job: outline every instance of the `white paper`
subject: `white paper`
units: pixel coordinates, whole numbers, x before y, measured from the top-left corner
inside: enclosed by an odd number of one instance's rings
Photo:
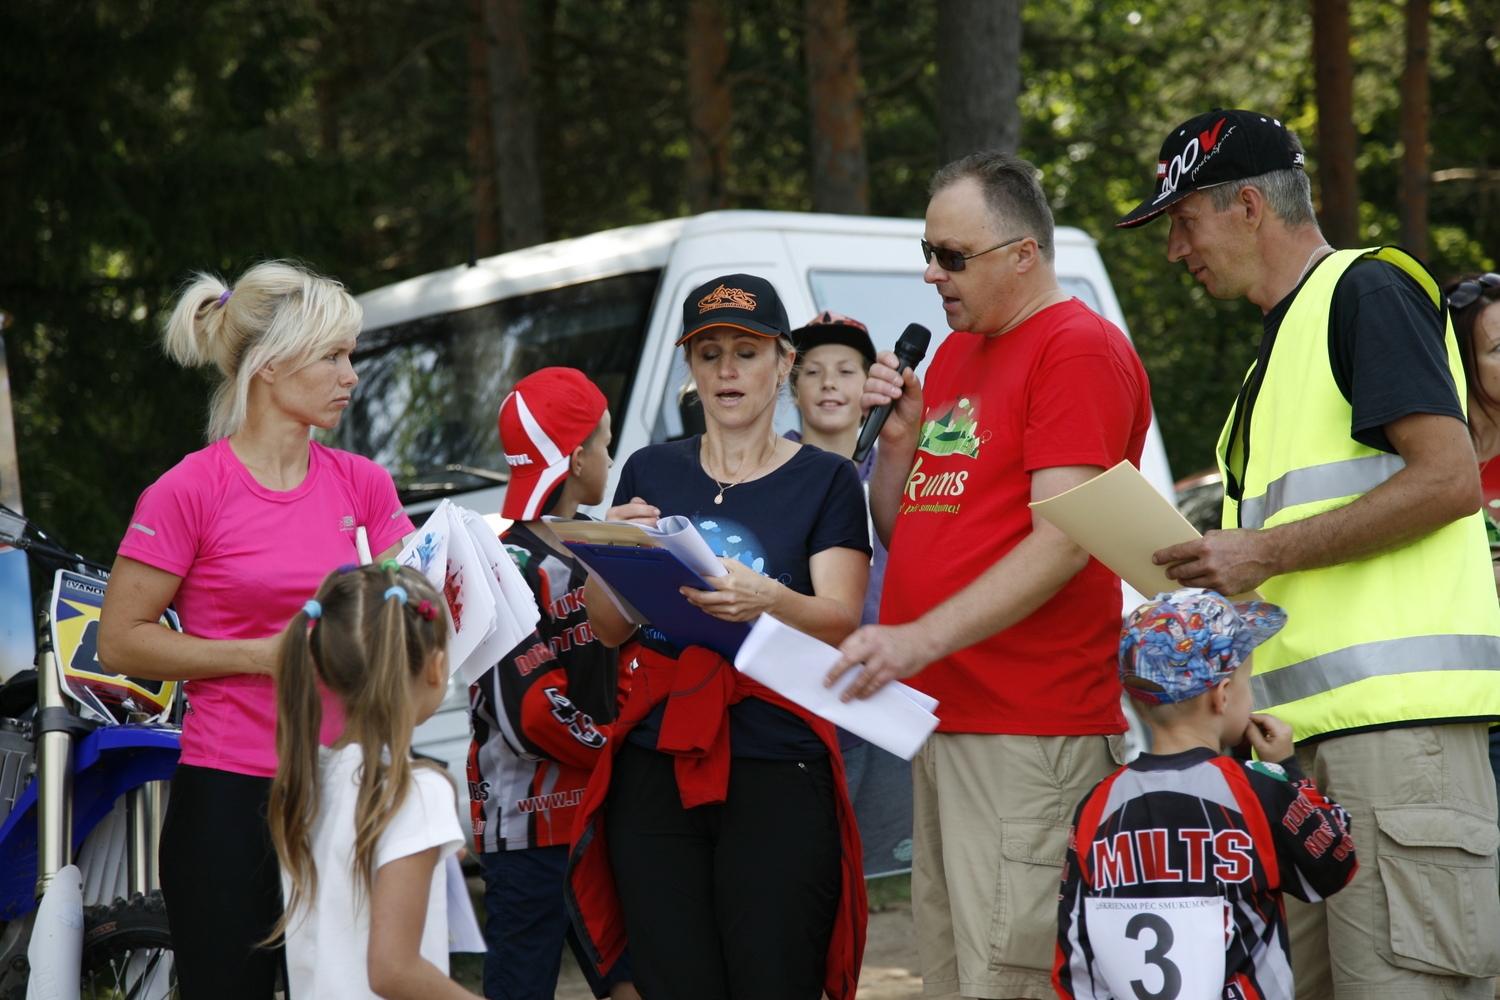
[[[655,531],[663,546],[679,558],[686,566],[705,578],[724,576],[728,573],[719,558],[715,556],[690,519],[681,515],[659,518]]]
[[[491,595],[494,600],[494,628],[460,665],[465,681],[470,684],[474,683],[507,653],[513,649],[535,629],[540,616],[535,597],[504,547],[490,531],[488,523],[479,515],[468,509],[454,507],[467,529],[469,539],[475,544],[480,562],[487,568]]]
[[[736,668],[796,704],[903,759],[911,760],[939,723],[932,711],[937,701],[898,682],[890,682],[869,698],[842,702],[839,697],[862,671],[849,669],[831,689],[823,686],[824,677],[841,656],[837,649],[763,614],[756,622],[735,658]]]
[[[660,518],[655,528],[628,522],[600,522],[548,517],[542,519],[564,541],[589,544],[627,545],[667,549],[690,569],[705,578],[725,576],[728,572],[687,516],[676,515]]]
[[[461,672],[467,683],[473,683],[535,628],[540,614],[533,594],[481,515],[443,500],[398,556],[398,563],[416,568],[443,594],[449,610],[450,634],[449,651],[450,671]]]
[[[469,894],[456,853],[449,853],[446,858],[445,866],[446,882],[446,903],[449,943],[448,952],[486,953],[487,946],[478,924],[473,902]]]

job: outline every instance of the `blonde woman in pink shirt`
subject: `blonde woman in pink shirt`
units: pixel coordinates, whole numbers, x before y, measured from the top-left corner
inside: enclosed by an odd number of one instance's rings
[[[187,456],[143,493],[121,543],[102,611],[98,656],[109,669],[139,677],[185,681],[188,709],[161,842],[160,871],[184,1000],[271,1000],[282,961],[280,952],[257,947],[277,923],[282,909],[280,874],[266,819],[266,803],[276,769],[273,670],[279,634],[333,568],[356,562],[356,527],[365,526],[377,561],[397,553],[403,536],[412,530],[388,473],[367,459],[311,442],[311,429],[336,426],[358,378],[350,362],[363,310],[340,284],[284,262],[265,262],[250,268],[231,289],[216,277],[199,273],[183,292],[166,327],[165,350],[184,366],[214,366],[222,377],[211,404],[208,447]],[[337,701],[324,691],[323,743],[337,737],[343,720]],[[175,634],[156,623],[169,602],[180,613],[186,634]]]

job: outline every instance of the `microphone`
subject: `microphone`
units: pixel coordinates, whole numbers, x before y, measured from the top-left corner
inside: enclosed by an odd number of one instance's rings
[[[898,359],[898,371],[903,372],[908,368],[915,368],[924,359],[931,340],[931,332],[916,322],[908,325],[895,345],[894,351]],[[892,403],[875,407],[871,409],[861,430],[852,459],[858,466],[864,461],[878,437],[891,409]]]

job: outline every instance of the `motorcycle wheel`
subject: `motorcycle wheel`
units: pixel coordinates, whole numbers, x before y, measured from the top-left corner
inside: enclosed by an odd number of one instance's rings
[[[166,910],[160,891],[144,896],[137,894],[128,900],[118,899],[111,905],[93,908],[86,919],[81,968],[81,1000],[175,1000],[179,996]]]

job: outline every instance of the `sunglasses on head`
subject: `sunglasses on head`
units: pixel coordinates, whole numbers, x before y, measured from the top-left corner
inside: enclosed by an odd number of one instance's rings
[[[949,272],[963,271],[966,267],[966,260],[1003,248],[1029,237],[1019,236],[987,249],[966,255],[957,250],[934,246],[924,239],[920,240],[925,263],[930,263],[936,257],[940,267]]]
[[[1450,309],[1463,309],[1473,304],[1488,290],[1500,290],[1500,273],[1488,272],[1475,279],[1461,282],[1447,297],[1446,301]]]

